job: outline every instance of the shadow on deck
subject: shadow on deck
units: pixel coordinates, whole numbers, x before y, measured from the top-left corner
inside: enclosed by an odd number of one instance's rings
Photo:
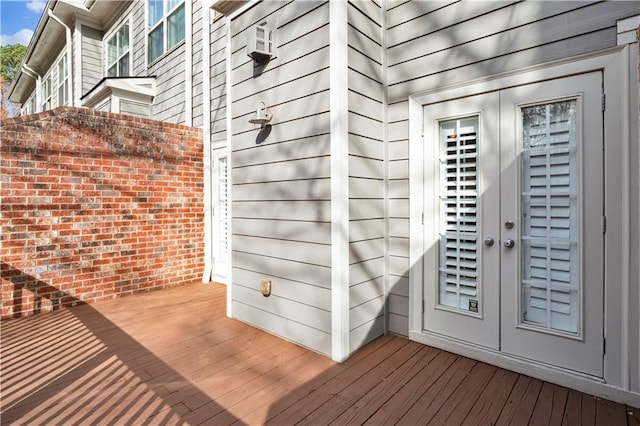
[[[212,424],[375,424],[573,424],[640,425],[640,410],[597,398],[393,336],[379,338],[341,364],[225,317],[225,286],[193,284],[120,299],[91,306],[83,305],[46,314],[2,322],[2,369],[1,424]]]

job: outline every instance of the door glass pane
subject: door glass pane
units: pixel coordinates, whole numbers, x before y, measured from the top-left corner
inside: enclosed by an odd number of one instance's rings
[[[522,167],[521,221],[522,261],[522,285],[521,289],[522,307],[521,318],[523,322],[549,329],[577,333],[579,317],[578,257],[579,215],[577,200],[577,100],[566,100],[521,109],[523,136]]]
[[[440,205],[439,258],[439,304],[445,306],[469,312],[479,312],[478,286],[477,239],[478,234],[477,219],[478,176],[477,172],[478,116],[447,121],[439,123],[440,153],[440,182],[439,201]]]

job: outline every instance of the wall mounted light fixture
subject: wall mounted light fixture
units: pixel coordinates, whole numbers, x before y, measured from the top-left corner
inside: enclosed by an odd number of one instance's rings
[[[272,114],[267,108],[266,104],[262,100],[259,104],[255,114],[250,120],[249,118],[249,123],[254,124],[260,125],[260,128],[264,128],[266,124],[270,122],[272,118]]]

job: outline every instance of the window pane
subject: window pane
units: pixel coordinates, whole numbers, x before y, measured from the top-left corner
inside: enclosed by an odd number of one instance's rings
[[[163,52],[163,26],[161,25],[149,33],[148,47],[149,51],[149,61],[151,62],[161,56]]]
[[[112,64],[116,61],[117,57],[117,41],[115,36],[109,40],[107,48],[108,52],[107,56],[108,64]]]
[[[66,82],[58,87],[58,106],[63,106],[67,104],[67,92],[66,88],[67,84]]]
[[[163,15],[163,0],[148,0],[149,20],[148,25],[150,29],[152,27],[162,19]]]
[[[125,54],[119,61],[119,76],[129,76],[129,54]]]
[[[122,56],[129,48],[129,27],[126,23],[118,32],[118,46],[119,44],[118,52],[118,56]]]
[[[185,9],[183,3],[168,19],[168,48],[175,46],[179,42],[183,40],[185,36]]]
[[[167,8],[167,12],[169,12],[184,0],[167,0],[168,5]]]

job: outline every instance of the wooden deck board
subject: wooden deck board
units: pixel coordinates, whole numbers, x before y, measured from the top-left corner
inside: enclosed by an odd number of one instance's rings
[[[547,383],[394,336],[383,336],[352,355],[348,361],[340,365],[322,356],[237,321],[225,317],[225,286],[196,284],[123,298],[93,306],[84,305],[34,317],[2,321],[1,372],[2,376],[1,415],[3,425],[24,424],[210,424],[214,425],[365,424],[499,424],[640,425],[640,410]]]

